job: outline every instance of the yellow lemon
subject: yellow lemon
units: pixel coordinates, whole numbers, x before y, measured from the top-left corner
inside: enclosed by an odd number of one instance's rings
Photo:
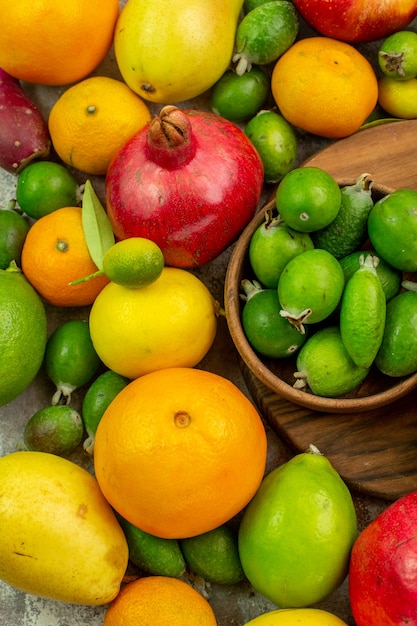
[[[238,18],[243,0],[183,0],[179,3],[174,3],[169,0],[130,0],[121,11],[115,30],[114,46],[117,64],[124,79],[131,89],[147,100],[154,102],[169,104],[193,98],[207,90],[221,77],[228,67],[232,57]]]
[[[166,267],[156,281],[140,289],[128,288],[111,281],[95,300],[90,313],[90,331],[93,344],[99,356],[108,368],[121,375],[133,379],[150,372],[170,367],[192,367],[199,363],[209,350],[214,340],[217,328],[216,303],[205,285],[192,273],[184,269]]]
[[[378,82],[378,101],[381,107],[389,114],[396,117],[404,119],[412,119],[417,118],[417,78],[412,78],[401,81],[384,75]]]
[[[246,623],[246,626],[346,626],[346,623],[336,616],[326,611],[318,609],[303,608],[299,609],[280,609],[263,614]]]

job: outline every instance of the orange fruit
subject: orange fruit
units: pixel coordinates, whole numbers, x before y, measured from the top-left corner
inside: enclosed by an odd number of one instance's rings
[[[0,0],[0,10],[2,17],[2,34],[0,40],[0,66],[7,72],[21,80],[44,85],[65,85],[82,79],[94,70],[101,62],[109,51],[112,44],[114,30],[119,11],[119,0],[67,0],[63,3],[52,0],[20,0],[16,2]]]
[[[41,297],[49,303],[58,306],[83,306],[91,304],[98,294],[109,281],[105,275],[71,286],[70,282],[84,277],[99,270],[90,255],[85,238],[82,223],[82,207],[64,207],[38,219],[29,230],[22,251],[21,265],[23,273]]]
[[[266,459],[266,434],[261,418],[248,398],[230,381],[214,373],[194,368],[169,368],[146,374],[127,385],[109,406],[100,420],[96,434],[94,452],[95,473],[103,493],[114,509],[124,518],[145,532],[164,538],[184,538],[197,535],[215,528],[226,522],[243,509],[256,492],[264,475]]]
[[[155,626],[166,624],[173,626],[216,626],[217,622],[214,612],[207,600],[190,585],[176,578],[161,576],[148,576],[136,580],[125,586],[107,608],[104,618],[103,626]]]
[[[52,107],[49,115],[48,126],[53,145],[57,153],[66,164],[89,174],[104,175],[112,158],[135,133],[143,128],[151,119],[151,114],[146,104],[124,83],[111,77],[95,76],[86,79],[67,89],[58,99]]]
[[[378,85],[375,73],[370,63],[358,50],[349,44],[331,38],[318,36],[300,40],[288,49],[275,64],[271,78],[271,88],[274,99],[283,117],[293,125],[310,133],[329,138],[341,138],[352,134],[357,131],[376,106],[378,95]]]

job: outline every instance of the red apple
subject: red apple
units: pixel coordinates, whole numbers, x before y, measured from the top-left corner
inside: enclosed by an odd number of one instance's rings
[[[406,27],[417,16],[417,0],[292,0],[295,6],[303,18],[318,32],[326,36],[348,42],[366,42],[378,40]]]
[[[360,533],[353,546],[350,563],[349,578],[349,592],[352,611],[357,626],[417,626],[417,490],[397,500],[378,516]]]

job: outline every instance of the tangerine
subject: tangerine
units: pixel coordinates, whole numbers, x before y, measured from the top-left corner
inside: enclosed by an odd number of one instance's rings
[[[52,107],[49,115],[48,126],[53,145],[57,153],[66,164],[86,173],[96,175],[104,175],[112,158],[134,134],[145,126],[151,119],[151,114],[146,104],[123,82],[109,77],[93,76],[73,85],[61,95]]]
[[[23,245],[21,262],[23,273],[41,297],[52,305],[65,307],[70,306],[83,306],[90,305],[95,299],[98,294],[109,281],[105,275],[74,285],[70,285],[70,281],[75,281],[91,274],[98,270],[89,253],[82,225],[82,207],[63,207],[38,219],[30,228]]]
[[[264,474],[266,462],[266,434],[261,418],[251,402],[234,383],[216,374],[203,370],[179,367],[155,371],[136,379],[121,391],[109,406],[100,420],[95,436],[94,461],[96,477],[106,498],[120,515],[145,532],[164,538],[180,539],[197,535],[211,530],[226,522],[243,509],[256,492]]]
[[[2,18],[2,35],[0,39],[0,67],[10,74],[21,80],[42,85],[64,85],[80,80],[92,72],[101,62],[109,51],[112,44],[114,30],[119,11],[119,0],[108,0],[104,3],[100,0],[68,0],[64,3],[53,0],[38,0],[34,3],[30,0],[22,0],[10,3],[5,0],[0,0],[0,7]]]
[[[343,138],[357,131],[376,106],[378,95],[378,85],[375,73],[370,63],[358,50],[349,44],[331,38],[318,36],[299,40],[294,44],[278,59],[272,72],[271,83],[272,94],[281,113],[288,122],[305,131],[328,138]]]
[[[124,587],[108,608],[105,614],[103,626],[152,626],[164,624],[170,624],[170,626],[216,626],[217,622],[213,610],[207,600],[198,592],[188,584],[176,578],[164,576],[149,576],[135,580]]]

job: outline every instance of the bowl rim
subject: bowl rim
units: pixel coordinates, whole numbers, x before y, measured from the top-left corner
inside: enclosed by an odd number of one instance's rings
[[[239,284],[236,277],[240,277],[248,246],[253,232],[263,221],[267,210],[275,209],[275,191],[270,198],[259,210],[242,232],[231,253],[225,276],[225,288],[224,301],[227,324],[234,344],[241,358],[257,379],[278,395],[282,394],[283,399],[303,407],[324,412],[343,413],[360,412],[380,407],[398,400],[417,387],[417,372],[399,380],[398,384],[386,390],[367,396],[348,398],[341,397],[335,398],[314,395],[313,393],[295,388],[274,374],[263,362],[251,346],[247,340],[241,324],[241,304]],[[378,192],[383,195],[393,192],[392,188],[373,182]],[[355,183],[350,180],[337,181],[340,186]]]

